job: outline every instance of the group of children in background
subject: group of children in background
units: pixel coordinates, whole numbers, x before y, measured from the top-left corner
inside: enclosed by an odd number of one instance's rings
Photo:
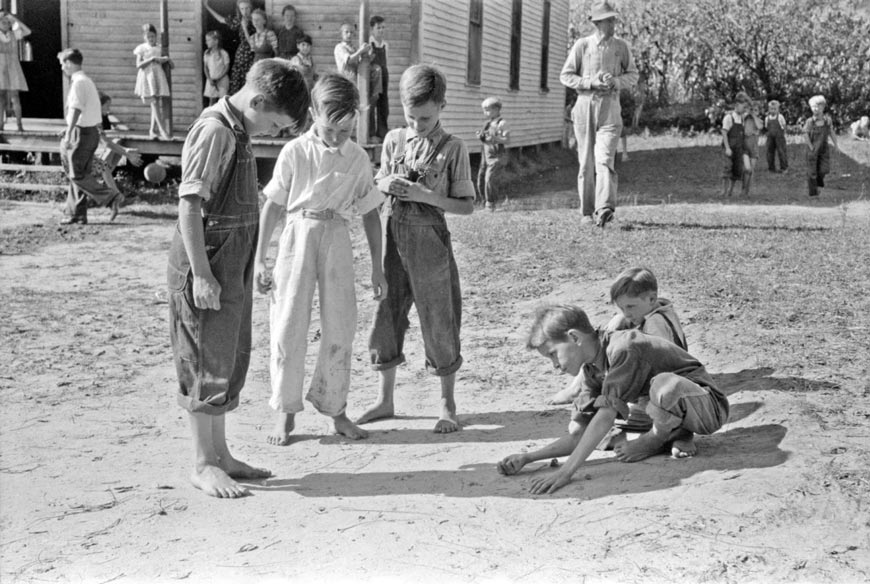
[[[460,341],[462,305],[458,271],[445,214],[471,214],[475,196],[466,144],[443,128],[439,119],[446,102],[446,78],[432,65],[413,65],[401,75],[400,94],[406,125],[385,136],[379,172],[373,179],[364,149],[350,140],[359,110],[359,92],[352,82],[340,74],[323,75],[310,91],[300,71],[279,58],[256,62],[241,90],[206,110],[192,127],[183,148],[178,227],[170,252],[168,274],[171,340],[178,379],[178,403],[189,412],[194,458],[191,483],[211,496],[237,498],[249,492],[239,481],[269,477],[272,473],[235,459],[226,444],[225,413],[237,407],[250,360],[253,287],[270,295],[270,404],[278,416],[267,442],[280,446],[290,443],[296,414],[302,410],[306,345],[314,291],[319,290],[321,331],[319,354],[306,397],[319,412],[332,418],[336,432],[354,440],[368,437],[360,425],[395,416],[396,367],[405,361],[403,346],[413,305],[420,321],[427,369],[440,380],[441,392],[436,433],[452,433],[461,429],[454,393],[456,374],[463,363]],[[565,399],[576,404],[568,435],[537,452],[507,456],[496,468],[504,474],[516,474],[528,462],[549,456],[570,456],[563,469],[532,481],[532,493],[551,493],[565,485],[590,454],[607,436],[620,461],[633,462],[669,449],[678,459],[695,454],[694,434],[713,434],[728,418],[728,401],[701,364],[685,350],[687,344],[672,304],[658,297],[656,278],[645,268],[621,273],[610,292],[622,315],[602,331],[594,329],[583,311],[575,306],[550,306],[537,313],[528,344],[575,378]],[[346,413],[356,319],[353,254],[347,222],[361,216],[371,256],[371,285],[376,306],[368,343],[372,369],[380,374],[378,400],[353,423]],[[268,201],[258,214],[256,164],[248,146],[250,137],[303,127],[310,112],[312,127],[283,147],[265,192]],[[483,102],[489,123],[480,137],[488,145],[499,131],[496,101]],[[612,431],[617,418],[642,426],[643,433],[633,441]],[[285,220],[273,269],[267,266],[272,233]]]
[[[788,156],[786,142],[786,121],[780,110],[781,103],[773,99],[767,105],[767,113],[762,120],[759,116],[759,108],[745,92],[739,92],[735,97],[732,111],[727,112],[723,118],[721,129],[725,160],[723,172],[723,197],[730,197],[736,185],[740,184],[742,197],[748,197],[758,157],[759,133],[767,136],[766,156],[769,172],[782,173],[788,171]],[[839,148],[831,117],[825,113],[826,101],[822,95],[812,96],[808,102],[812,115],[802,126],[808,149],[806,155],[808,196],[818,197],[826,175],[830,172],[831,143],[835,149]],[[861,140],[860,120],[852,126],[852,135]],[[775,166],[778,160],[780,169]]]

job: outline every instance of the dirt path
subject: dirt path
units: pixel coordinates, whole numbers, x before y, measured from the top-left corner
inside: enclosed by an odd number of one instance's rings
[[[565,431],[566,409],[543,405],[545,397],[562,383],[538,358],[521,350],[524,321],[541,299],[517,285],[517,272],[509,269],[486,281],[474,277],[475,265],[492,260],[481,250],[458,247],[465,296],[464,353],[468,364],[458,376],[462,433],[434,436],[437,381],[423,373],[419,331],[412,327],[407,352],[410,365],[399,372],[398,419],[371,424],[371,439],[353,443],[332,435],[328,420],[309,408],[297,418],[296,438],[288,448],[266,446],[265,429],[269,428],[266,299],[257,300],[254,317],[255,353],[241,407],[227,421],[232,448],[241,458],[272,468],[276,478],[250,485],[254,495],[238,501],[212,500],[193,489],[185,479],[190,460],[187,419],[176,404],[162,288],[166,253],[174,224],[167,219],[122,215],[118,225],[99,225],[99,211],[83,237],[0,258],[2,307],[0,478],[3,582],[371,582],[859,582],[870,576],[866,486],[850,470],[865,463],[868,409],[846,412],[841,389],[823,380],[798,379],[759,365],[754,348],[722,352],[721,339],[741,332],[725,323],[712,335],[700,324],[689,324],[686,331],[698,354],[730,394],[734,412],[719,433],[699,440],[701,455],[683,462],[660,457],[631,465],[619,464],[600,451],[572,484],[553,496],[529,496],[530,472],[504,479],[493,467],[506,454],[546,443]],[[365,364],[365,337],[371,306],[367,290],[359,288],[360,315],[349,412],[358,414],[376,393],[376,380]],[[599,322],[611,313],[602,296],[610,278],[591,275],[580,282],[570,274],[550,271],[548,277],[561,281],[545,299],[571,299],[596,307],[589,315]],[[58,205],[4,204],[0,226],[50,224],[60,215]],[[513,257],[496,259],[533,273],[535,250],[517,250]],[[455,218],[461,229],[474,230],[486,217]],[[688,315],[694,311],[691,299],[677,298]],[[623,217],[641,216],[643,207],[626,208]],[[720,207],[698,205],[695,213],[715,213]],[[869,206],[856,203],[849,213],[867,213]],[[493,306],[493,290],[505,306]]]

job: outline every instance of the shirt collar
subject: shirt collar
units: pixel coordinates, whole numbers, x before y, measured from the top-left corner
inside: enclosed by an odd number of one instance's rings
[[[409,134],[407,137],[407,141],[428,141],[434,143],[440,140],[445,133],[444,129],[439,121],[436,127],[428,134],[424,137],[419,136],[414,131],[409,130]]]
[[[378,48],[381,48],[387,45],[387,41],[385,40],[379,42],[372,36],[370,36],[369,43],[374,46]]]
[[[346,140],[342,145],[336,148],[328,146],[317,134],[313,125],[306,134],[309,141],[324,151],[331,154],[338,154],[342,156],[348,156],[350,146],[351,139]]]
[[[606,46],[613,40],[614,36],[612,36],[606,40],[603,35],[600,31],[596,30],[593,36],[594,36],[595,41],[598,46]]]
[[[218,102],[215,107],[222,111],[236,129],[246,132],[244,124],[241,118],[241,112],[234,108],[230,102],[228,97],[223,97]]]

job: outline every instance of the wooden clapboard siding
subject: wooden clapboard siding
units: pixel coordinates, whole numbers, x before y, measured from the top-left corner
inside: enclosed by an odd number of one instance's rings
[[[150,121],[150,108],[133,94],[137,75],[133,49],[143,41],[141,25],[151,23],[160,31],[160,2],[156,0],[65,0],[66,30],[66,46],[78,48],[84,55],[83,69],[94,81],[99,89],[112,97],[112,113],[134,130],[147,131]],[[176,68],[172,71],[172,98],[173,124],[176,129],[183,129],[196,118],[201,109],[202,75],[202,0],[168,0],[169,13],[170,53]]]
[[[358,44],[360,2],[354,0],[290,1],[297,10],[297,25],[313,38],[312,54],[318,73],[335,72],[334,48],[340,40],[339,29],[343,23],[348,22],[355,26],[357,32],[353,43]],[[386,39],[389,45],[388,58],[390,115],[389,126],[394,127],[403,124],[402,110],[399,104],[398,82],[401,74],[410,64],[411,42],[410,0],[380,0],[369,4],[369,17],[378,14],[386,19]],[[282,26],[281,11],[286,3],[279,0],[267,0],[265,10],[270,16],[270,25],[277,30]],[[365,23],[366,41],[368,38],[368,23]]]
[[[489,95],[498,95],[504,103],[503,112],[512,130],[512,147],[559,141],[561,136],[564,89],[557,78],[565,58],[569,0],[551,0],[549,92],[540,91],[540,56],[543,6],[541,0],[526,0],[523,4],[520,85],[518,92],[508,89],[511,12],[512,0],[485,0],[483,9],[482,70],[480,86],[466,84],[469,0],[382,0],[369,3],[369,15],[378,14],[386,17],[389,73],[390,127],[404,125],[398,89],[401,73],[415,61],[433,63],[441,68],[448,80],[448,105],[443,114],[445,128],[466,140],[472,152],[480,147],[473,132],[483,124],[480,102]],[[133,49],[142,42],[141,24],[149,22],[160,28],[159,0],[62,0],[61,11],[65,20],[64,45],[77,47],[85,54],[84,68],[101,90],[113,96],[113,113],[134,130],[148,130],[150,109],[133,94],[136,72]],[[173,72],[173,122],[176,129],[184,129],[200,113],[202,87],[203,13],[201,0],[169,0],[170,53],[176,66]],[[359,27],[359,0],[290,0],[297,10],[297,24],[313,38],[313,56],[320,72],[335,71],[333,48],[339,41],[339,26],[346,21]],[[273,28],[280,28],[283,0],[265,0],[263,4]]]
[[[517,147],[558,141],[562,135],[564,90],[558,79],[564,59],[567,40],[568,0],[553,0],[551,5],[548,91],[540,90],[540,69],[543,2],[529,1],[523,2],[519,91],[509,89],[510,32],[512,0],[486,0],[483,5],[483,30],[480,86],[470,85],[466,82],[469,1],[429,0],[423,3],[423,61],[435,64],[444,72],[448,83],[447,107],[442,115],[445,127],[452,133],[465,139],[471,151],[477,151],[480,145],[473,133],[483,125],[480,103],[486,96],[497,95],[503,102],[503,114],[511,130],[511,146]]]

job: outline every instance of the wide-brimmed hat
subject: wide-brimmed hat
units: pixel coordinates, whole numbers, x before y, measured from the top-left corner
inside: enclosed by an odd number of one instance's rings
[[[592,5],[589,18],[592,22],[603,20],[610,18],[618,18],[619,15],[612,3],[605,0],[595,0]]]

